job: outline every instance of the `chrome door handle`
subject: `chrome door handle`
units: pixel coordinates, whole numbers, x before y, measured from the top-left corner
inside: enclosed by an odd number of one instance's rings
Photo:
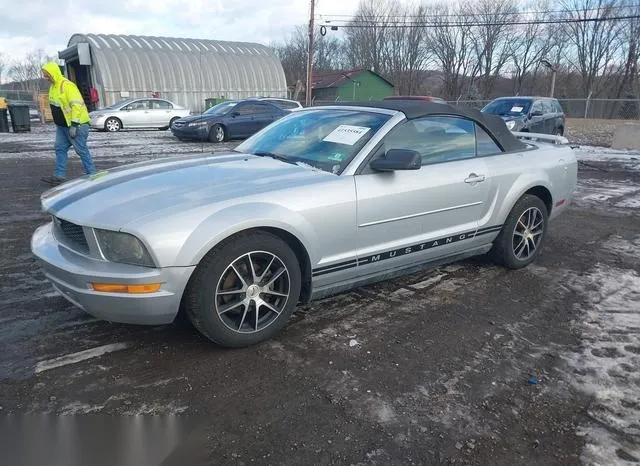
[[[469,184],[473,184],[485,181],[485,176],[483,175],[476,175],[475,173],[471,173],[464,181],[464,182]]]

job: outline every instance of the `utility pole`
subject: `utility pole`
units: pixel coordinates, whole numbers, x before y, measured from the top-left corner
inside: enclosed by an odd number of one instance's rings
[[[541,63],[550,70],[551,70],[552,74],[551,82],[550,97],[553,97],[554,95],[555,86],[557,70],[557,64],[556,66],[552,65],[549,61],[542,59]]]
[[[313,54],[314,25],[314,20],[315,0],[311,0],[310,9],[309,29],[307,66],[306,86],[305,99],[306,106],[311,106],[312,98],[312,76]]]

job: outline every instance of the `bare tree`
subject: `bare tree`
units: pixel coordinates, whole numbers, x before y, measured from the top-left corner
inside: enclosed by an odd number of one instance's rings
[[[387,58],[385,54],[388,50],[387,43],[393,21],[391,17],[394,6],[393,0],[361,0],[356,14],[346,30],[346,44],[348,61],[352,67],[365,68],[378,73],[384,73]]]
[[[465,14],[461,6],[454,6],[444,3],[434,5],[429,8],[429,15],[431,22],[427,38],[427,46],[432,53],[434,61],[441,70],[443,77],[443,94],[446,99],[456,100],[462,96],[465,82],[465,75],[471,76],[473,72],[473,53],[471,27],[465,24],[465,16],[459,16],[461,25],[452,28],[448,23],[451,17],[447,15]]]
[[[271,45],[282,63],[288,85],[295,85],[299,79],[304,81],[306,76],[306,70],[307,50],[308,38],[306,26],[297,26],[293,32],[284,43]],[[319,71],[329,71],[342,68],[344,64],[343,55],[343,44],[338,38],[327,35],[325,36],[319,35],[319,28],[316,35],[314,51],[313,66],[314,70]]]
[[[616,15],[617,0],[562,0],[561,4],[566,11],[565,16],[568,20],[565,24],[565,28],[571,48],[567,58],[569,62],[581,75],[583,96],[587,97],[598,94],[612,73],[612,61],[616,54],[616,45],[622,30],[620,21],[608,19]],[[593,19],[590,21],[579,21],[585,19]]]
[[[541,59],[545,58],[557,66],[557,60],[548,56],[552,50],[554,44],[550,35],[550,28],[543,24],[537,24],[527,24],[523,26],[518,26],[516,33],[515,29],[507,43],[508,51],[513,69],[513,90],[514,94],[519,94],[523,89],[523,85],[526,77],[533,73],[537,74],[538,67]],[[521,19],[529,21],[539,21],[546,17],[544,11],[548,10],[549,0],[542,0],[531,5],[524,6],[521,8],[532,8],[533,13],[528,14],[521,16]]]
[[[0,51],[0,83],[1,85],[3,81],[2,76],[3,78],[3,73],[6,67],[7,63],[5,59],[3,54]]]
[[[383,70],[393,83],[398,93],[402,95],[411,95],[420,87],[419,73],[423,68],[428,55],[425,45],[427,29],[416,24],[426,22],[426,8],[421,5],[414,8],[396,3],[390,11],[390,17],[401,26],[390,29],[385,49]]]
[[[490,97],[496,81],[500,74],[510,55],[510,51],[508,45],[511,39],[510,34],[513,28],[510,23],[517,19],[518,9],[512,0],[480,0],[473,3],[469,2],[463,6],[463,12],[477,24],[471,28],[472,43],[475,55],[475,64],[476,72],[472,72],[472,79],[477,74],[480,93],[481,98],[486,99]]]

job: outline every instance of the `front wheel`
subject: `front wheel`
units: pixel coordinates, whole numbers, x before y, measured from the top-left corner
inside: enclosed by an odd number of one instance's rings
[[[185,309],[191,322],[205,337],[222,346],[231,347],[245,347],[268,339],[282,329],[293,312],[298,301],[301,287],[301,273],[297,257],[288,245],[278,237],[265,232],[253,232],[236,236],[213,249],[200,263],[185,292]]]
[[[526,266],[533,262],[540,253],[547,228],[548,218],[547,208],[540,198],[526,193],[516,203],[510,213],[500,233],[496,239],[489,254],[498,263],[512,269],[518,269]]]
[[[109,132],[117,132],[121,130],[122,125],[119,119],[114,117],[109,117],[105,122],[105,130]]]
[[[210,129],[209,139],[211,142],[220,143],[225,141],[227,135],[226,134],[225,128],[221,125],[220,124],[216,124]]]

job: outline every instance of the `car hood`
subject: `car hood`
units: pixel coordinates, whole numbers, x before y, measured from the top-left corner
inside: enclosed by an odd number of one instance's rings
[[[59,217],[78,224],[100,228],[114,229],[123,228],[133,222],[141,222],[143,218],[153,222],[160,217],[165,218],[175,213],[203,207],[212,208],[217,203],[224,204],[237,203],[252,197],[258,198],[264,203],[266,193],[326,181],[337,176],[332,174],[304,166],[293,165],[267,157],[261,157],[233,152],[216,155],[201,155],[160,160],[127,165],[86,176],[59,186],[44,193],[41,199],[43,209]]]
[[[184,117],[179,120],[182,122],[187,123],[197,121],[204,121],[215,120],[219,119],[222,115],[207,115],[204,114],[200,115],[193,115]]]

